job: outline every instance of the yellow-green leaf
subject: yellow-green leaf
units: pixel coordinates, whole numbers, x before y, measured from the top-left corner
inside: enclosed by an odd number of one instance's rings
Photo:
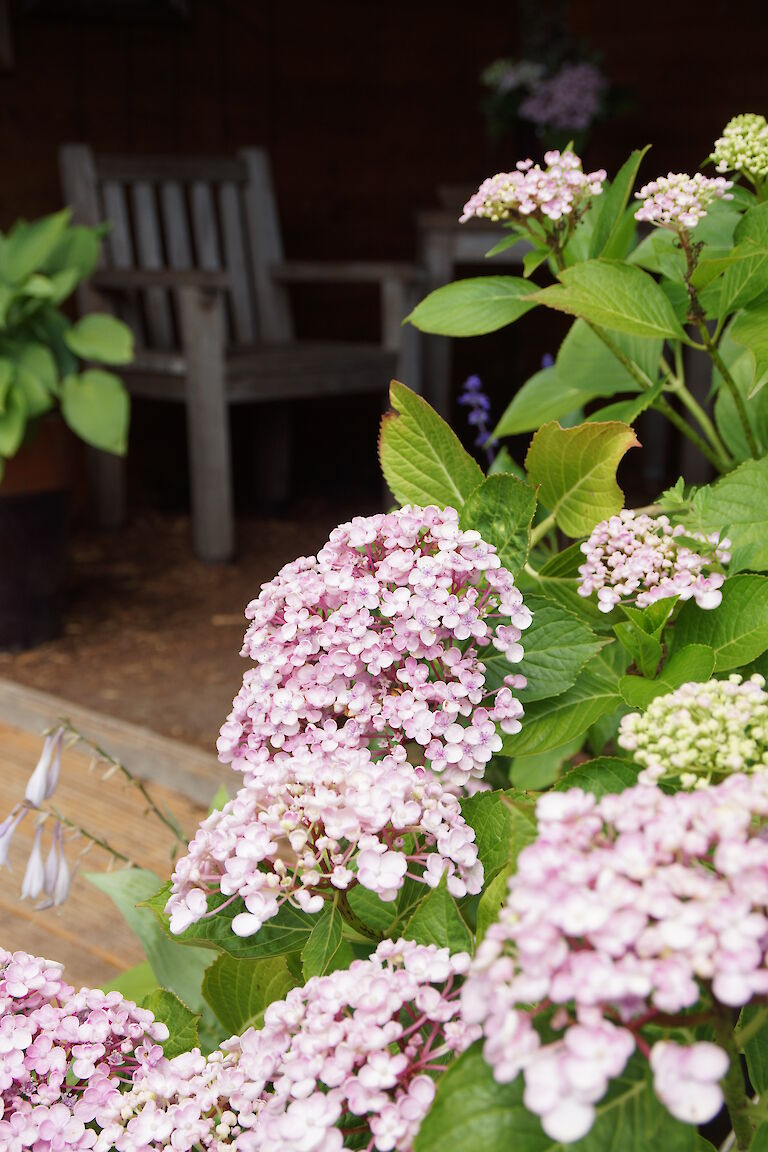
[[[558,527],[570,537],[586,536],[598,522],[619,512],[625,500],[616,480],[616,468],[628,449],[640,445],[632,428],[622,422],[588,423],[565,429],[554,421],[543,426],[533,437],[526,459],[526,466],[531,482],[540,485],[540,502],[553,512]]]
[[[390,386],[390,399],[393,410],[383,416],[379,440],[379,454],[384,477],[395,498],[402,504],[449,506],[460,509],[469,495],[485,478],[476,461],[463,447],[451,429],[424,399],[396,380]]]

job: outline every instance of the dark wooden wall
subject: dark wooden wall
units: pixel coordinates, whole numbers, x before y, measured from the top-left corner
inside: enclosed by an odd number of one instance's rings
[[[56,207],[59,201],[55,147],[64,140],[81,139],[114,151],[229,151],[243,143],[266,144],[273,154],[289,253],[407,256],[414,248],[413,212],[432,203],[436,184],[477,181],[505,157],[488,149],[478,108],[477,74],[496,54],[514,52],[518,37],[516,3],[471,5],[454,0],[191,0],[189,22],[120,24],[38,16],[20,0],[12,0],[16,64],[12,71],[0,72],[0,225]],[[636,107],[621,123],[605,127],[592,142],[590,160],[612,168],[633,145],[653,140],[656,155],[647,172],[697,165],[726,118],[737,111],[768,109],[765,79],[768,50],[760,4],[746,0],[630,6],[611,0],[570,0],[571,29],[603,53],[606,72],[635,91]]]
[[[60,206],[56,148],[63,141],[84,139],[102,151],[229,152],[244,144],[266,145],[273,159],[288,256],[412,258],[415,254],[415,213],[434,204],[437,184],[470,184],[515,161],[514,147],[491,149],[485,140],[477,75],[497,55],[514,54],[519,42],[518,2],[474,4],[456,0],[189,0],[191,18],[183,23],[76,21],[54,0],[39,0],[53,16],[36,15],[28,0],[11,0],[16,63],[12,71],[0,72],[0,228],[21,214],[29,218]],[[602,127],[591,140],[587,162],[614,171],[632,147],[653,141],[645,176],[698,166],[727,118],[739,111],[768,111],[764,4],[747,0],[623,4],[613,0],[570,0],[570,29],[602,54],[610,78],[635,92],[635,107],[621,121]],[[375,486],[376,405],[370,399],[341,413],[326,404],[311,406],[299,417],[303,491],[334,477],[343,485],[354,471]],[[455,380],[480,368],[499,408],[559,339],[557,318],[534,316],[518,330],[456,346]],[[325,292],[319,306],[302,294],[297,301],[304,335],[369,335],[376,318],[375,299]],[[166,439],[184,453],[182,414],[149,414],[135,405],[136,446],[148,470],[147,490],[168,489],[171,501],[184,502],[184,490],[173,491],[185,469],[151,473],[165,453],[151,448]],[[341,414],[348,448],[321,459],[317,446],[337,428]],[[240,427],[240,492],[249,491],[247,456],[250,430]]]

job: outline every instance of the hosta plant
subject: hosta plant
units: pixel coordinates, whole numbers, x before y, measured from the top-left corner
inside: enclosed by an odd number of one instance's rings
[[[69,209],[31,222],[19,221],[5,234],[0,234],[0,481],[5,459],[15,456],[38,419],[57,407],[70,428],[90,445],[122,455],[126,449],[129,414],[129,397],[118,376],[103,367],[127,364],[133,356],[133,339],[129,328],[111,315],[92,313],[73,324],[61,308],[81,281],[89,276],[97,264],[101,239],[99,229],[71,225]]]
[[[719,183],[665,179],[643,193],[644,214],[668,216],[675,226],[654,233],[670,272],[646,273],[638,262],[572,261],[597,235],[620,236],[633,174],[612,186],[569,161],[554,174],[527,166],[489,191],[503,204],[525,204],[554,268],[587,268],[584,281],[563,279],[518,308],[553,300],[604,301],[575,330],[598,382],[609,380],[605,346],[622,390],[638,392],[621,407],[563,428],[553,412],[535,431],[521,467],[502,452],[487,475],[426,401],[396,382],[380,434],[381,468],[398,507],[336,528],[319,554],[289,563],[248,605],[244,680],[219,734],[219,757],[232,768],[232,784],[177,856],[168,882],[133,866],[90,878],[120,906],[143,941],[148,962],[105,992],[70,989],[54,961],[0,952],[0,1146],[19,1152],[176,1150],[446,1152],[477,1147],[494,1152],[753,1150],[768,1148],[768,550],[768,458],[748,445],[727,377],[719,368],[714,424],[702,408],[699,433],[718,467],[713,483],[693,489],[682,481],[643,509],[625,508],[616,467],[639,443],[633,425],[647,398],[683,419],[677,351],[690,341],[721,358],[749,416],[760,402],[760,361],[753,345],[730,355],[761,297],[690,336],[696,271],[715,261],[709,283],[724,300],[744,255],[706,253],[691,236],[720,210],[760,221],[763,207]],[[23,883],[25,898],[60,904],[69,886],[72,822],[49,804],[59,776],[63,734],[52,734],[25,792],[0,828],[0,861],[21,819],[35,820],[37,831]],[[617,278],[638,274],[668,332],[615,329],[615,309],[647,310],[642,292],[618,293]],[[498,317],[505,290],[465,310],[477,327],[483,308]],[[677,317],[674,283],[680,269],[687,310]],[[762,244],[740,237],[757,269]],[[156,807],[153,813],[177,839],[175,823]]]

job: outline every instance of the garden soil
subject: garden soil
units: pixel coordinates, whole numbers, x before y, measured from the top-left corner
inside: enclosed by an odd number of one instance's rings
[[[376,506],[361,508],[359,502],[349,507],[303,504],[285,518],[240,520],[237,526],[238,555],[235,564],[206,565],[192,557],[189,519],[153,515],[138,517],[118,533],[77,532],[71,541],[68,598],[64,631],[59,639],[26,652],[0,653],[0,676],[211,751],[247,665],[239,654],[246,623],[243,614],[246,605],[283,564],[300,555],[312,554],[323,544],[333,526],[354,514],[370,514]]]

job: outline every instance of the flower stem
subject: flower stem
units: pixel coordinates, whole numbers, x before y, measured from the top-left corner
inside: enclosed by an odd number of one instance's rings
[[[737,1026],[734,1030],[734,1039],[740,1051],[744,1051],[745,1046],[765,1025],[768,1020],[768,1006],[762,1005],[755,1013],[750,1022],[742,1027]]]
[[[732,375],[723,360],[709,333],[704,320],[700,319],[697,322],[707,353],[720,374],[733,399],[739,419],[752,458],[759,458],[759,451],[752,427],[750,423],[744,399]]]
[[[730,372],[721,357],[716,344],[707,326],[705,314],[701,306],[696,289],[692,282],[692,277],[696,267],[701,244],[692,244],[687,232],[684,228],[680,233],[680,241],[686,260],[685,285],[689,299],[688,319],[697,327],[703,342],[703,348],[720,374],[733,399],[744,435],[751,455],[755,458],[759,458],[759,452],[743,398]]]
[[[673,373],[663,356],[661,362],[661,367],[667,374],[667,389],[675,394],[702,428],[714,452],[719,456],[721,463],[720,471],[729,469],[733,466],[733,462],[709,416],[687,387],[679,372]]]
[[[729,1068],[722,1082],[726,1105],[736,1140],[735,1147],[741,1152],[745,1152],[749,1149],[753,1133],[753,1128],[749,1113],[750,1106],[741,1065],[741,1059],[735,1043],[732,1014],[725,1005],[714,1004],[713,1022],[716,1041],[729,1057]]]
[[[91,833],[62,814],[52,806],[48,811],[62,825],[77,832],[81,836],[107,853],[115,859],[132,867],[135,866],[135,862],[128,856],[114,848],[105,840]]]
[[[730,465],[726,466],[709,445],[673,407],[662,395],[653,402],[653,407],[664,414],[671,423],[689,440],[693,443],[719,473],[727,471]],[[623,351],[606,331],[599,326],[587,321],[588,325],[610,350],[640,386],[642,391],[646,391],[653,386],[653,382]]]
[[[733,466],[733,462],[707,413],[684,384],[679,384],[671,389],[700,425],[713,449],[720,456],[721,464],[727,469]]]
[[[336,903],[339,911],[346,923],[358,933],[365,938],[379,942],[384,936],[368,925],[355,913],[350,904],[346,891],[341,890],[336,897]]]
[[[531,530],[530,539],[530,548],[532,548],[556,526],[556,522],[555,513],[551,513]]]
[[[732,465],[725,466],[723,462],[710,446],[672,406],[665,397],[659,396],[651,406],[663,413],[678,431],[696,446],[702,454],[719,473],[727,472]],[[623,351],[608,333],[600,326],[584,318],[587,324],[609,349],[639,385],[642,391],[648,391],[653,385],[653,381]],[[555,250],[553,254],[558,267],[561,272],[565,267],[562,253]]]
[[[172,832],[177,842],[186,842],[186,837],[179,823],[171,813],[163,811],[154,800],[143,781],[137,778],[124,764],[79,730],[64,716],[60,722],[62,729],[73,736],[76,744],[81,744],[87,748],[100,760],[119,771],[124,777],[140,794],[155,817]]]

